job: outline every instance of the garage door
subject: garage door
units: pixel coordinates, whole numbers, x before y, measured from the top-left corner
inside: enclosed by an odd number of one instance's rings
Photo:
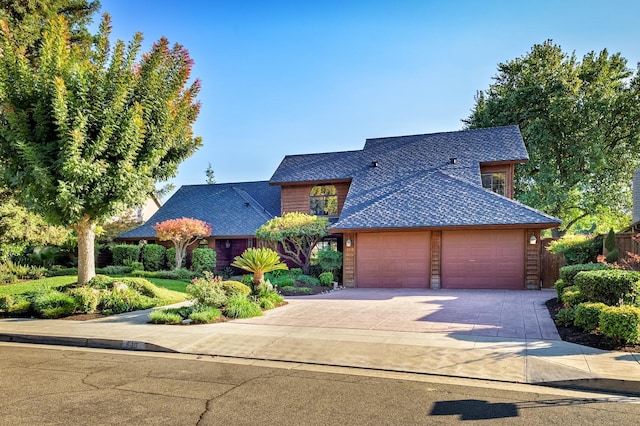
[[[513,289],[524,289],[524,254],[525,246],[524,242],[525,232],[521,230],[503,230],[499,231],[442,231],[442,288]]]
[[[414,288],[428,288],[429,278],[429,266],[430,232],[390,232],[388,233],[366,233],[357,235],[356,262],[357,287]]]

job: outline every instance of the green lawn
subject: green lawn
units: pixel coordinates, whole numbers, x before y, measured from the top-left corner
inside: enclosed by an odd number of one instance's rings
[[[74,276],[65,276],[49,277],[35,280],[0,286],[0,295],[5,295],[9,294],[13,295],[26,293],[37,289],[43,287],[57,288],[72,284],[77,282],[77,276],[73,275]]]
[[[186,287],[189,283],[182,281],[169,279],[151,278],[144,278],[146,279],[154,284],[159,287],[160,287],[177,292],[186,294]]]

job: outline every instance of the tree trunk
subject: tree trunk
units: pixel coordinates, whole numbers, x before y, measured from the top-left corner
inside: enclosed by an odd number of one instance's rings
[[[264,280],[264,272],[260,271],[254,271],[253,289],[252,287],[253,293],[257,293],[261,289],[263,280]]]
[[[95,235],[94,224],[92,224],[89,217],[85,216],[80,222],[73,227],[77,234],[78,244],[78,282],[80,285],[84,285],[95,276]]]
[[[176,245],[175,260],[176,263],[175,268],[176,270],[181,268],[182,266],[182,261],[184,256],[186,256],[186,247],[184,247]]]

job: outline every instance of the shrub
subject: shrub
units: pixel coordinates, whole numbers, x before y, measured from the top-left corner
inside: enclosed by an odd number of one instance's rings
[[[146,270],[151,271],[157,271],[162,269],[165,263],[165,259],[166,249],[164,246],[157,244],[146,244],[143,249],[143,263]]]
[[[140,257],[140,245],[122,244],[119,245],[115,245],[111,247],[111,251],[113,255],[113,261],[114,265],[119,266],[126,265],[125,260],[134,261],[139,261]]]
[[[559,278],[565,281],[567,286],[576,284],[574,282],[575,277],[579,272],[586,271],[603,270],[612,269],[608,266],[600,263],[591,263],[587,264],[579,264],[561,267],[559,271]]]
[[[205,324],[215,322],[219,320],[222,315],[220,311],[214,307],[207,307],[201,310],[197,309],[190,314],[188,318],[192,320],[194,324]]]
[[[640,273],[635,271],[613,270],[602,270],[600,271],[584,271],[577,274],[575,278],[575,283],[580,289],[585,301],[596,302],[601,302],[611,306],[618,304],[620,300],[633,304],[640,300]]]
[[[243,283],[236,281],[221,281],[220,285],[224,291],[227,296],[230,296],[234,294],[240,294],[246,297],[251,293],[251,288]]]
[[[124,284],[128,287],[132,289],[145,296],[153,298],[158,296],[157,292],[157,288],[154,284],[143,278],[137,278],[125,277],[123,278],[119,278],[113,281],[115,282],[119,282]]]
[[[13,297],[10,295],[0,295],[0,311],[4,312],[8,312],[9,308],[9,307],[13,305],[14,301]]]
[[[183,320],[182,316],[173,309],[162,309],[158,310],[155,310],[150,313],[149,316],[151,322],[157,324],[180,324]]]
[[[28,313],[31,309],[31,302],[24,296],[16,296],[14,299],[13,304],[8,307],[7,313],[19,315]]]
[[[284,301],[284,298],[279,294],[274,291],[264,290],[260,292],[258,300],[259,305],[264,309],[267,310],[275,308],[276,306]]]
[[[199,304],[207,306],[222,307],[227,301],[227,296],[221,284],[221,281],[219,277],[214,277],[209,273],[205,273],[205,278],[194,278],[186,288],[187,293]]]
[[[262,315],[262,311],[258,304],[239,294],[235,294],[228,299],[224,311],[225,316],[232,318],[248,318]]]
[[[152,308],[155,304],[155,300],[146,296],[144,296],[132,289],[124,289],[120,290],[116,289],[102,291],[99,304],[100,305],[104,314],[117,314],[131,311]]]
[[[0,273],[0,283],[5,284],[10,284],[18,282],[18,278],[17,276],[12,274]]]
[[[175,259],[176,249],[175,247],[171,247],[166,250],[166,259],[167,267],[170,269],[176,269],[176,263]],[[186,256],[183,256],[182,259],[181,266],[179,267],[184,268],[185,266],[186,260]]]
[[[339,271],[342,266],[343,262],[343,254],[335,250],[329,249],[322,249],[317,252],[317,262],[321,269],[325,272],[330,272],[335,274]]]
[[[312,289],[308,287],[287,286],[286,286],[280,288],[281,291],[291,292],[304,293],[311,293]]]
[[[93,288],[87,287],[85,286],[69,290],[69,295],[75,299],[76,306],[76,310],[81,313],[94,313],[99,303],[100,297],[99,291]]]
[[[299,276],[303,274],[303,272],[301,268],[291,268],[289,271],[289,275],[295,277]]]
[[[584,301],[584,297],[581,292],[579,287],[575,285],[564,288],[561,298],[561,302],[565,303],[571,306],[575,306],[580,303]]]
[[[168,271],[134,271],[130,274],[136,277],[157,278],[165,279],[180,280],[184,280],[188,281],[194,278],[198,277],[199,274],[181,268]]]
[[[305,275],[301,275],[296,277],[296,280],[305,284],[314,286],[318,286],[320,283],[319,279],[317,278]]]
[[[108,275],[121,275],[131,273],[133,269],[132,268],[131,266],[121,266],[111,265],[103,268],[98,268],[96,269],[96,273]]]
[[[619,251],[616,247],[615,249],[611,251],[607,254],[605,258],[606,262],[613,263],[617,262],[619,257]]]
[[[563,254],[568,265],[583,264],[590,262],[595,262],[603,244],[603,236],[577,235],[566,236],[549,244],[548,250],[554,254]]]
[[[272,279],[271,281],[273,285],[280,287],[287,286],[295,286],[296,281],[295,278],[287,276],[280,276],[282,277],[277,277]]]
[[[574,325],[588,331],[593,331],[599,326],[599,317],[601,312],[607,305],[600,303],[580,303],[575,310]]]
[[[326,286],[330,286],[332,283],[334,279],[333,273],[331,272],[323,272],[318,276],[321,285]]]
[[[253,274],[246,274],[242,276],[241,282],[246,285],[250,287],[253,283]]]
[[[555,282],[554,287],[556,291],[558,301],[562,301],[562,295],[564,288],[568,287],[570,285],[566,281],[562,279],[559,279]]]
[[[555,321],[558,325],[563,326],[568,326],[572,325],[575,317],[575,307],[567,307],[562,309],[557,313]]]
[[[56,269],[49,269],[45,274],[46,276],[51,277],[58,276],[75,275],[79,274],[77,268],[58,268]],[[97,274],[99,270],[102,271],[100,270],[102,269],[98,268],[96,270]]]
[[[600,327],[600,331],[605,335],[621,343],[640,343],[640,308],[632,306],[610,306],[602,309],[599,319]]]
[[[208,248],[195,248],[192,252],[191,265],[191,269],[196,272],[211,271],[215,270],[216,262],[216,253],[214,249]]]
[[[57,318],[70,315],[76,308],[76,302],[74,298],[67,294],[53,290],[36,293],[33,300],[33,308],[35,312],[45,318]]]
[[[110,288],[115,279],[105,275],[98,274],[93,277],[87,284],[88,287],[99,289],[103,289]]]
[[[129,267],[131,270],[132,271],[140,270],[144,270],[144,266],[143,263],[136,261],[125,260],[125,266]]]

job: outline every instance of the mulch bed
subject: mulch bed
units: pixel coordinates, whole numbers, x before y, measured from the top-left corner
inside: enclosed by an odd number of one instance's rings
[[[607,337],[597,332],[587,332],[577,327],[573,326],[567,327],[556,325],[558,332],[563,341],[574,343],[581,345],[604,350],[614,350],[628,352],[640,353],[640,344],[621,345]],[[547,301],[546,305],[554,322],[558,311],[563,308],[563,304],[556,299],[558,298],[554,298]]]

